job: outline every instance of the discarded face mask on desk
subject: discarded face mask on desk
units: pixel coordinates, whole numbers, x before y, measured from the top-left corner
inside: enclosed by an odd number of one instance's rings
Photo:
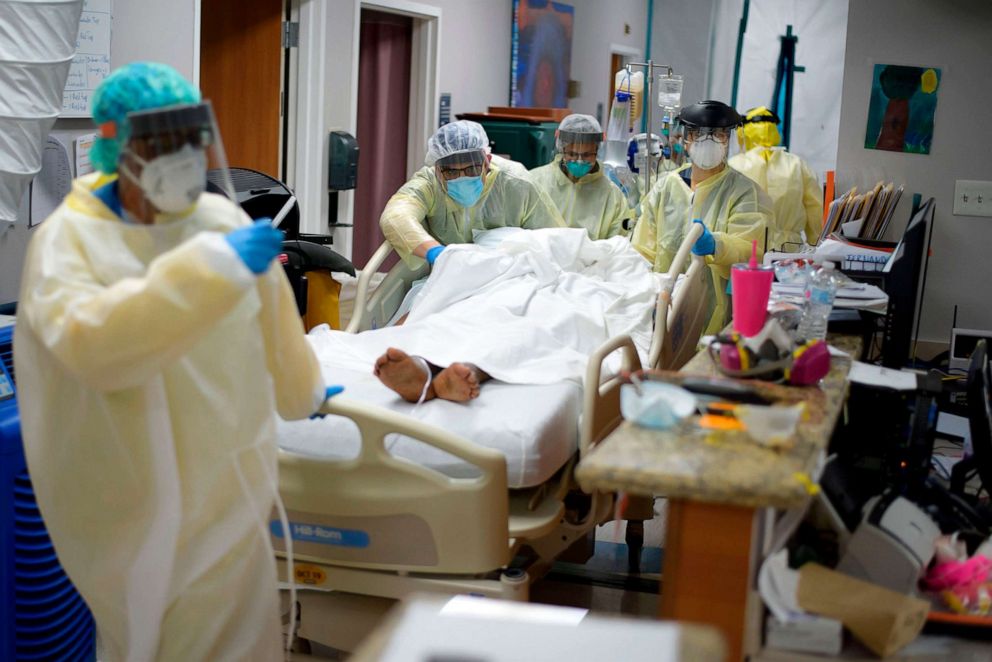
[[[657,381],[638,381],[634,383],[621,385],[621,412],[624,418],[642,427],[662,430],[671,428],[696,412],[697,400],[692,393],[676,385]]]

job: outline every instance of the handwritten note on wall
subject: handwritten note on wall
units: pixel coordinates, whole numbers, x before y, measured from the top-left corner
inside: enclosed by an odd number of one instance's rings
[[[85,117],[90,115],[90,102],[93,91],[110,72],[112,19],[113,0],[84,0],[77,40],[77,51],[71,65],[63,95],[63,117]]]

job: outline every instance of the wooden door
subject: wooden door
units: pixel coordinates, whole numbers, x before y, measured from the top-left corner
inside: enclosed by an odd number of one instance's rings
[[[613,101],[615,89],[615,74],[624,67],[626,58],[621,54],[615,53],[611,53],[611,60],[609,78],[609,92],[607,96],[607,103],[606,107],[607,111],[607,118]]]
[[[200,85],[204,98],[212,101],[230,166],[251,168],[281,179],[280,153],[282,73],[282,27],[284,8],[282,0],[202,0],[201,19]]]
[[[409,17],[362,8],[360,22],[359,71],[357,112],[357,140],[361,151],[355,200],[352,260],[356,265],[364,265],[384,239],[378,221],[388,199],[407,181],[407,159],[411,73],[412,31],[413,21]],[[386,271],[396,262],[394,257],[380,269]]]

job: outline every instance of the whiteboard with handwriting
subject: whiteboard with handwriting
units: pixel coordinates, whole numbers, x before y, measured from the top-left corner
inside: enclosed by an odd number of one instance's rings
[[[111,53],[112,11],[113,0],[84,0],[77,40],[77,50],[71,65],[63,95],[63,106],[62,117],[90,117],[90,102],[93,91],[110,72]]]

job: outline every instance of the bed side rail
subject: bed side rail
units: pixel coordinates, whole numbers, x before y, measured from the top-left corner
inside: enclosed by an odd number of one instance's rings
[[[300,559],[356,567],[386,570],[457,573],[486,572],[508,562],[508,491],[505,459],[499,452],[474,445],[459,436],[380,407],[338,396],[324,404],[321,413],[349,418],[358,426],[363,441],[359,455],[353,459],[339,460],[308,457],[285,451],[279,451],[280,492],[294,531],[295,554]],[[456,456],[478,468],[478,478],[453,478],[390,454],[384,445],[387,434],[400,433]],[[276,551],[283,551],[281,536],[272,535]],[[313,537],[319,528],[323,539]]]
[[[601,384],[604,361],[616,351],[623,351],[622,370],[633,372],[642,368],[635,344],[628,335],[621,335],[607,341],[591,354],[587,366],[583,392],[583,413],[580,434],[580,459],[588,452],[594,444],[603,438],[618,425],[620,420],[619,397],[619,388],[622,381],[617,377],[613,377]]]
[[[680,292],[676,295],[674,291],[679,275],[688,268],[693,284],[700,280],[699,275],[706,276],[705,258],[691,254],[691,248],[703,232],[703,228],[698,224],[693,223],[683,240],[664,279],[662,290],[658,295],[654,329],[648,357],[648,369],[675,369],[665,361],[672,356],[672,330],[679,331],[686,321],[680,315],[688,313],[693,305],[702,305],[697,298],[699,294],[697,288],[691,288],[693,295],[689,297],[686,288],[680,285]],[[677,333],[675,353],[680,356],[686,351],[695,352],[699,334],[692,338],[692,333]],[[692,346],[687,350],[683,351],[682,342]],[[705,306],[704,312],[709,310],[709,306]],[[680,304],[676,311],[676,303]],[[689,278],[683,284],[688,284]],[[696,270],[692,271],[697,264]]]
[[[386,276],[370,297],[369,292],[371,280],[394,249],[388,242],[383,242],[362,270],[358,282],[353,316],[346,328],[346,332],[353,333],[385,326],[399,308],[412,283],[428,274],[429,268],[426,262],[417,269],[412,269],[401,261],[391,268]]]

